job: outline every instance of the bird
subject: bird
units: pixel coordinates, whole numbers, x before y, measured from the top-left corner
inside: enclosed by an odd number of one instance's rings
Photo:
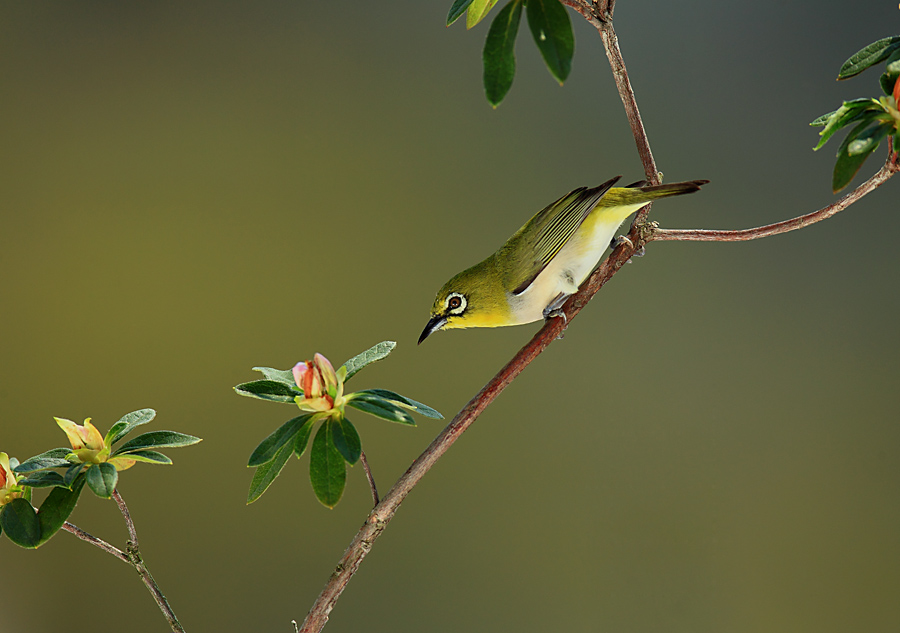
[[[569,295],[573,294],[595,268],[619,226],[636,210],[659,198],[694,193],[710,181],[700,180],[654,185],[640,181],[624,187],[614,187],[621,175],[593,188],[580,187],[563,196],[536,214],[494,253],[479,263],[457,274],[444,284],[435,297],[428,322],[418,340],[419,345],[434,332],[445,329],[513,326],[564,315],[559,309]]]

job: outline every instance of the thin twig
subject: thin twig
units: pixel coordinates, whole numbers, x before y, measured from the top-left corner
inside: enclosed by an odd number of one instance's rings
[[[360,460],[363,466],[370,488],[370,489],[375,507],[379,502],[379,497],[375,481],[373,476],[364,451],[361,451]]]
[[[139,545],[136,530],[128,508],[117,489],[114,489],[111,496],[117,505],[125,521],[129,535],[129,542],[131,547],[136,550],[139,549]]]
[[[165,596],[143,562],[139,549],[137,536],[135,527],[126,504],[117,489],[113,491],[112,496],[124,518],[128,530],[129,536],[125,554],[127,560],[135,569],[159,607],[174,633],[184,633],[184,629],[175,615]]]
[[[130,563],[127,555],[119,549],[103,540],[88,533],[67,521],[63,524],[62,529],[116,557],[126,563]]]
[[[738,230],[676,229],[660,229],[653,226],[646,241],[747,241],[784,233],[802,228],[831,217],[848,207],[864,196],[883,184],[900,170],[900,162],[898,162],[896,153],[889,152],[888,159],[878,172],[851,192],[829,205],[811,213],[776,223],[754,228]]]

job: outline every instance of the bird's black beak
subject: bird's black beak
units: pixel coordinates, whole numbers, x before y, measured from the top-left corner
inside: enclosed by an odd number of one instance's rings
[[[447,317],[440,315],[436,315],[431,318],[422,332],[418,340],[418,344],[421,344],[429,335],[443,327],[447,321]]]

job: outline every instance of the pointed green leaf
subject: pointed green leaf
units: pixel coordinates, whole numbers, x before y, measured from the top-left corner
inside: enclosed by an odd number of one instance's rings
[[[884,112],[879,103],[872,99],[862,98],[846,102],[828,118],[823,129],[819,134],[821,138],[814,151],[820,149],[836,132],[852,123],[861,119],[876,116],[878,112]]]
[[[493,107],[497,107],[506,95],[511,87],[515,73],[515,42],[518,31],[522,10],[522,0],[511,0],[498,14],[493,21],[486,39],[483,55],[484,72],[483,78],[487,100]]]
[[[156,411],[148,408],[139,410],[129,413],[124,416],[111,427],[105,438],[105,445],[111,446],[119,441],[138,426],[145,424],[153,420],[156,415]]]
[[[234,389],[239,395],[269,401],[294,404],[296,396],[303,396],[301,391],[282,382],[278,382],[271,380],[258,380],[237,385]]]
[[[32,461],[46,458],[49,459],[65,459],[68,454],[71,453],[71,448],[61,447],[48,450],[38,455],[34,456],[12,468],[16,472],[21,474],[27,472],[33,472],[30,463]]]
[[[881,39],[867,46],[850,57],[841,67],[838,77],[839,80],[847,79],[856,75],[868,68],[886,59],[896,50],[900,47],[900,36],[894,36]]]
[[[412,426],[416,426],[415,421],[408,412],[390,401],[376,396],[364,394],[347,401],[347,404],[359,410],[390,421]],[[353,396],[357,396],[358,392]]]
[[[339,502],[345,486],[346,478],[346,468],[344,458],[334,445],[330,430],[330,425],[326,423],[320,426],[313,441],[310,458],[310,480],[315,494],[321,503],[327,507],[332,508]]]
[[[300,458],[305,451],[313,428],[315,419],[314,418],[310,418],[297,434],[293,450],[297,457]]]
[[[443,419],[443,415],[434,409],[422,403],[385,389],[367,389],[356,393],[373,395],[405,406],[426,417],[437,419]]]
[[[883,90],[886,95],[891,95],[897,80],[900,75],[900,47],[886,60],[885,72],[880,76],[880,82]]]
[[[282,470],[292,452],[293,448],[291,444],[284,444],[273,459],[257,468],[252,479],[248,495],[247,504],[253,503],[261,496],[278,476]]]
[[[392,341],[384,341],[375,345],[345,362],[342,367],[346,368],[347,373],[345,380],[348,380],[366,366],[372,363],[386,358],[396,346],[396,342]]]
[[[117,485],[118,475],[116,468],[111,464],[105,462],[103,463],[91,465],[87,470],[86,477],[87,484],[90,488],[98,497],[105,498],[110,498]]]
[[[127,459],[133,459],[137,462],[165,465],[169,465],[173,463],[169,457],[161,453],[150,450],[138,450],[134,451],[130,451],[127,455]]]
[[[456,21],[466,10],[472,2],[474,0],[454,0],[447,17],[446,25],[448,27]]]
[[[865,161],[877,147],[880,142],[893,128],[892,123],[885,123],[868,129],[869,121],[864,121],[850,132],[844,140],[838,152],[833,175],[833,191],[836,193],[846,187],[857,173]],[[848,150],[855,141],[860,141],[864,148],[851,155]]]
[[[172,431],[163,430],[161,431],[148,432],[138,436],[121,445],[112,455],[125,455],[130,452],[147,449],[162,448],[180,447],[192,445],[201,441],[201,439],[193,436]]]
[[[354,426],[346,418],[329,420],[328,424],[332,425],[331,431],[334,444],[337,449],[349,464],[354,465],[359,460],[361,453],[361,440]]]
[[[869,154],[873,152],[893,128],[893,122],[884,122],[877,126],[866,130],[847,145],[847,154],[852,157],[864,154]]]
[[[76,506],[80,494],[85,483],[85,477],[79,477],[72,486],[71,490],[58,487],[52,490],[41,505],[37,515],[41,526],[41,545],[48,540],[60,529]]]
[[[78,463],[70,466],[64,474],[64,483],[67,488],[74,488],[73,484],[81,474],[86,465],[82,463]]]
[[[826,125],[829,119],[839,111],[836,110],[822,115],[813,120],[809,125],[815,127],[823,126]]]
[[[38,547],[41,543],[41,528],[39,520],[32,505],[24,499],[18,497],[0,508],[0,525],[7,536],[12,542],[24,548],[33,549]]]
[[[58,455],[66,455],[70,453],[72,449],[53,449],[55,452],[54,456],[45,456],[47,453],[33,457],[18,465],[14,470],[16,473],[25,474],[55,468],[72,466],[70,462],[63,457],[55,456]]]
[[[261,372],[265,376],[266,380],[277,382],[286,385],[302,394],[302,390],[297,386],[291,369],[286,370],[282,370],[266,367],[253,367],[252,370]]]
[[[53,471],[41,471],[33,473],[24,479],[19,481],[19,485],[29,486],[34,488],[55,487],[59,486],[64,487],[68,487],[63,476],[59,472]]]
[[[570,73],[572,60],[574,52],[574,37],[570,20],[566,10],[559,0],[528,0],[526,10],[529,26],[535,41],[550,72],[557,81],[562,85]]]
[[[473,0],[473,2],[469,5],[467,14],[466,25],[467,29],[471,29],[481,21],[487,15],[497,2],[499,0]]]
[[[304,424],[312,417],[312,414],[303,414],[286,422],[263,440],[256,448],[251,455],[248,462],[248,467],[254,467],[259,466],[275,458],[275,456],[284,445],[295,440],[296,435]]]

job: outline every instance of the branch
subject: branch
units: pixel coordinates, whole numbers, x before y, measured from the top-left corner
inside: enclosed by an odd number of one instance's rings
[[[185,633],[184,629],[178,620],[164,595],[143,562],[138,547],[138,541],[135,527],[126,504],[116,488],[111,495],[123,516],[129,533],[124,560],[133,566],[156,602],[174,633]]]
[[[576,293],[567,300],[561,310],[565,317],[550,319],[518,353],[464,407],[416,460],[369,515],[348,547],[299,629],[299,633],[318,633],[325,625],[334,606],[361,563],[409,493],[436,462],[491,403],[551,342],[560,337],[568,324],[613,275],[648,241],[684,239],[724,239],[723,234],[737,235],[759,232],[749,237],[735,237],[731,239],[751,239],[802,227],[838,212],[881,184],[899,169],[896,153],[879,173],[856,190],[830,207],[797,219],[748,231],[687,231],[661,230],[646,222],[650,204],[639,210],[631,226],[627,241],[622,241],[592,274]],[[561,0],[563,4],[574,9],[599,31],[648,181],[659,185],[660,179],[612,24],[612,16],[615,0],[596,0],[594,5],[584,0]],[[792,226],[788,228],[771,229],[783,224]]]
[[[802,228],[831,217],[848,207],[884,183],[900,170],[900,161],[896,152],[889,151],[888,159],[878,172],[851,192],[832,204],[810,213],[784,221],[755,228],[736,230],[676,229],[661,229],[651,226],[646,241],[747,241],[784,233]]]
[[[377,506],[379,502],[379,497],[375,481],[373,476],[364,451],[361,451],[360,456],[360,460],[363,466],[370,488],[374,505]]]
[[[311,633],[321,631],[339,597],[378,537],[393,517],[403,500],[427,472],[484,410],[551,342],[560,337],[569,322],[575,317],[591,298],[627,261],[636,249],[624,242],[613,251],[576,294],[572,295],[562,308],[565,317],[548,320],[527,345],[522,348],[453,419],[416,460],[372,511],[350,544],[301,626],[300,633]]]
[[[577,11],[592,25],[597,29],[602,41],[612,72],[636,145],[645,173],[646,179],[652,184],[660,184],[660,175],[652,153],[633,90],[612,22],[615,0],[599,0],[594,4],[589,4],[583,0],[560,0],[566,5]],[[650,211],[650,207],[648,204],[637,213],[632,223],[633,227],[645,223]]]
[[[84,531],[73,524],[67,521],[63,524],[62,529],[89,543],[94,545],[106,552],[127,563],[130,562],[126,554],[114,546]]]
[[[370,514],[348,547],[324,588],[308,613],[300,629],[300,633],[318,633],[324,627],[337,600],[378,537],[393,517],[402,502],[417,483],[491,402],[554,340],[560,337],[570,320],[574,318],[596,293],[644,244],[649,236],[644,224],[651,205],[647,205],[637,213],[629,234],[630,240],[618,245],[574,295],[569,298],[562,308],[565,318],[549,319],[527,345],[521,349],[453,419],[416,460]],[[576,10],[599,30],[647,177],[651,183],[659,184],[659,176],[611,21],[615,0],[599,0],[597,5],[589,5],[583,0],[562,0],[564,4]]]

